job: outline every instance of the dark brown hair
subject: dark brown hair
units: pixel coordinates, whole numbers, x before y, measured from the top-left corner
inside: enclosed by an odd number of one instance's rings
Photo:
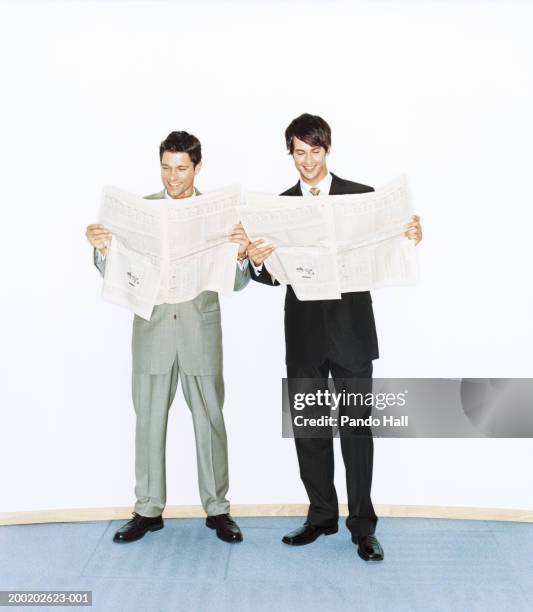
[[[285,139],[288,152],[292,155],[294,150],[294,136],[310,145],[323,147],[328,152],[331,146],[331,128],[325,120],[318,116],[304,113],[292,121],[287,128],[285,132]]]
[[[177,153],[187,153],[195,166],[200,162],[202,158],[200,141],[195,136],[184,131],[173,131],[161,142],[159,150],[160,162],[162,161],[163,153],[166,151]]]

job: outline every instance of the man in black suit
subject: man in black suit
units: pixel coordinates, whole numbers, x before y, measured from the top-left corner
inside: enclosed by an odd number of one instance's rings
[[[327,379],[331,373],[336,393],[371,392],[372,360],[378,358],[378,345],[371,296],[368,291],[343,293],[340,300],[299,301],[290,285],[286,290],[285,311],[286,365],[290,396],[299,391],[310,392],[309,382],[315,390],[327,388]],[[290,545],[303,545],[313,542],[322,534],[328,535],[337,532],[339,512],[334,482],[333,440],[331,436],[311,437],[294,437],[301,476],[310,501],[307,519],[303,526],[284,536],[283,542]],[[346,523],[361,559],[378,561],[383,559],[383,549],[374,534],[377,520],[370,497],[373,460],[373,442],[371,429],[367,427],[348,427],[340,429],[341,448],[346,471],[349,514]],[[342,179],[327,170],[326,160],[331,144],[331,129],[321,117],[303,114],[291,122],[285,133],[287,148],[300,175],[298,183],[280,195],[294,196],[328,194],[332,195],[364,193],[374,191],[372,187]],[[279,285],[262,264],[274,249],[260,240],[249,244],[248,255],[253,265],[252,279],[271,286]],[[406,236],[418,243],[422,236],[419,217],[414,216],[406,228]],[[370,406],[355,414],[364,418],[370,415]]]

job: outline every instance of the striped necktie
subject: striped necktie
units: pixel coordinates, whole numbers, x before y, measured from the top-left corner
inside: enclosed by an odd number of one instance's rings
[[[314,196],[318,196],[320,192],[320,189],[316,187],[311,187],[309,191]]]

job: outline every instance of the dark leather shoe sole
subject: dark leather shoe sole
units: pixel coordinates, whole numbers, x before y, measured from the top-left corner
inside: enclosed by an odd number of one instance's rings
[[[309,544],[314,542],[321,535],[330,535],[334,534],[338,532],[338,526],[334,526],[330,527],[324,528],[317,532],[313,537],[309,538],[304,541],[295,541],[291,538],[284,536],[282,540],[282,543],[293,546],[301,546]]]
[[[124,535],[116,533],[113,538],[113,541],[117,543],[128,543],[136,541],[143,538],[148,531],[152,532],[160,530],[164,527],[163,523],[148,527],[144,532],[140,532],[137,536],[130,538],[124,538],[120,536]]]
[[[357,548],[357,552],[360,558],[366,561],[383,561],[384,557],[385,556],[381,554],[375,555],[368,555],[362,551],[358,546]]]
[[[235,543],[242,542],[243,538],[241,533],[232,534],[228,537],[224,537],[217,531],[216,536],[221,540],[228,543]],[[216,525],[207,518],[205,523],[207,527],[213,530],[216,530]]]

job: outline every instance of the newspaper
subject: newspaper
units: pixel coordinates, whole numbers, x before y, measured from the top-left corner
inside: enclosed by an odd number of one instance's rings
[[[205,289],[227,294],[233,291],[238,244],[229,241],[229,236],[234,225],[239,222],[238,209],[240,190],[238,185],[185,199],[163,199],[149,200],[111,186],[104,186],[98,221],[111,231],[112,238],[107,257],[102,296],[105,300],[125,307],[141,317],[149,321],[155,304],[184,302],[193,299]]]
[[[264,264],[269,272],[280,284],[290,284],[299,300],[340,299],[345,292],[363,291],[385,286],[413,284],[418,280],[418,268],[414,242],[403,235],[412,216],[405,177],[400,177],[374,192],[359,194],[293,197],[251,193],[245,194],[245,205],[240,208],[242,222],[251,241],[262,239],[276,248]]]

